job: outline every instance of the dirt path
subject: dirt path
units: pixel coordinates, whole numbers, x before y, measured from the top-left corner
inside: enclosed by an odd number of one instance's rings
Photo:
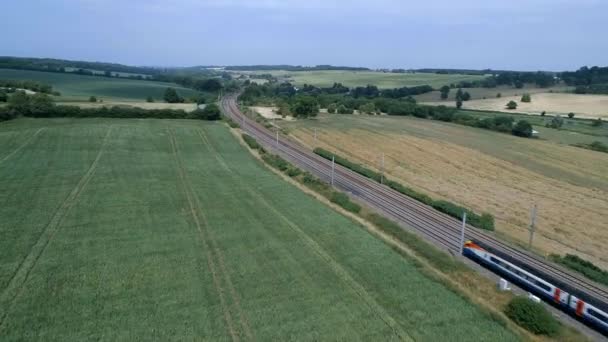
[[[63,221],[77,202],[79,197],[91,179],[102,156],[110,134],[112,130],[112,126],[110,126],[104,137],[102,144],[98,152],[96,157],[85,174],[81,178],[75,187],[61,204],[49,222],[42,231],[37,241],[32,247],[27,255],[23,260],[10,279],[7,286],[0,296],[0,328],[2,328],[9,311],[14,304],[18,296],[22,293],[23,287],[28,278],[30,273],[45,250],[58,231]],[[42,130],[41,128],[37,133]]]

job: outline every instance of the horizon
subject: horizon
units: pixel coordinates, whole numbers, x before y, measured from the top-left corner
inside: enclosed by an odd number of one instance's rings
[[[168,1],[164,0],[120,2],[116,0],[60,0],[38,4],[18,2],[7,4],[0,15],[0,19],[7,25],[2,55],[105,62],[139,66],[178,67],[213,65],[337,65],[363,67],[374,69],[419,69],[424,68],[481,70],[554,71],[576,70],[582,66],[602,65],[608,49],[601,34],[608,29],[608,24],[602,17],[608,10],[608,3],[597,0],[541,0],[488,3],[481,0],[463,0],[457,4],[444,0],[431,0],[424,3],[404,3],[394,0],[380,0],[376,2],[332,0],[321,1],[269,0],[254,2],[239,0],[217,0],[202,2],[187,0]],[[23,25],[32,21],[36,25]]]

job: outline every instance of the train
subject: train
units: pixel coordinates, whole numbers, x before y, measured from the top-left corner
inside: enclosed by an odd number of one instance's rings
[[[473,241],[466,241],[463,247],[463,255],[502,275],[523,288],[551,303],[565,311],[575,316],[599,330],[604,334],[608,334],[608,313],[597,306],[587,302],[574,294],[554,284],[549,280],[544,279],[514,264],[495,254],[490,252]]]

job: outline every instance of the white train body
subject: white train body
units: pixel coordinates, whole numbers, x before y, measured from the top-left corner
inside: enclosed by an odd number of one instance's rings
[[[485,265],[494,270],[498,271],[528,290],[537,294],[547,301],[553,302],[568,311],[596,326],[606,333],[608,333],[608,314],[561,289],[556,286],[529,272],[487,251],[471,241],[467,241],[463,248],[463,254]]]

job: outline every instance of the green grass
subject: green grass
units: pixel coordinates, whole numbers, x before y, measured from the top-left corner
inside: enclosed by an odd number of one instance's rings
[[[58,101],[86,101],[91,95],[106,100],[139,101],[144,101],[149,95],[161,102],[167,86],[176,88],[180,95],[187,98],[196,95],[195,91],[190,89],[184,88],[178,85],[169,83],[139,80],[134,80],[70,74],[20,70],[0,69],[0,79],[21,80],[31,80],[49,84],[53,86],[54,90],[61,92],[61,97],[57,98]]]
[[[83,119],[32,120],[20,119],[0,124],[0,247],[0,340],[38,339],[51,340],[229,340],[231,330],[242,339],[275,340],[384,340],[410,337],[416,340],[438,340],[449,336],[456,340],[516,340],[511,332],[453,292],[422,274],[412,260],[407,260],[357,225],[275,176],[236,142],[223,123],[203,123],[194,121]]]
[[[331,70],[327,71],[300,71],[296,72],[280,71],[274,71],[266,72],[278,77],[285,78],[297,85],[310,84],[321,87],[327,87],[332,85],[335,81],[349,87],[364,86],[370,84],[375,85],[380,88],[395,88],[409,86],[429,85],[433,87],[438,88],[444,85],[464,81],[482,80],[485,76],[465,75],[451,74],[447,75],[443,74],[423,73],[387,73],[368,71],[338,71]]]

